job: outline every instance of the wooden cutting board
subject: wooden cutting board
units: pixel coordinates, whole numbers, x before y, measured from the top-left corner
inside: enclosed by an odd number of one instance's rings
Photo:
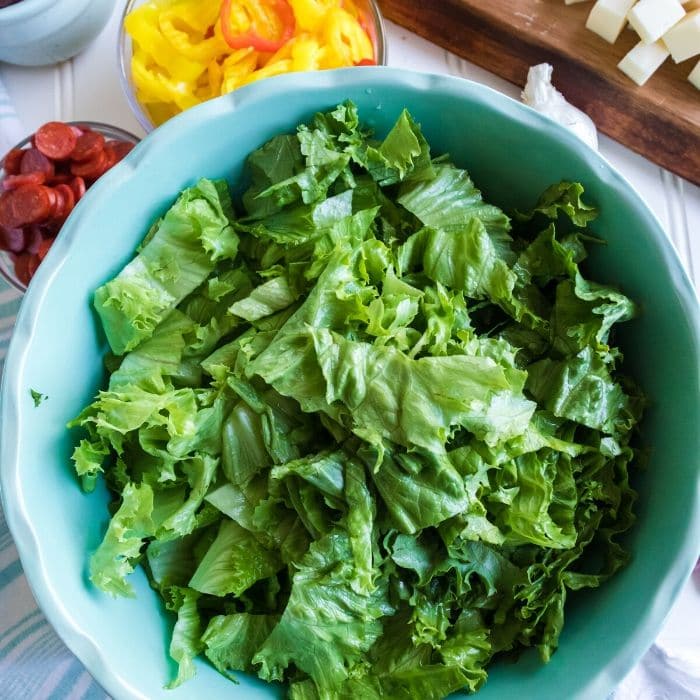
[[[554,66],[553,82],[566,98],[591,116],[599,130],[660,165],[700,186],[700,93],[686,78],[699,58],[676,64],[669,58],[644,86],[639,87],[616,68],[618,62],[638,41],[636,33],[626,28],[613,46],[584,27],[592,2],[566,6],[563,0],[378,0],[385,17],[520,86],[525,85],[528,67],[544,61]]]

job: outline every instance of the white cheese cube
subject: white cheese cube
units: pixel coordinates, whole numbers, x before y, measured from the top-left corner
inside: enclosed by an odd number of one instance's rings
[[[668,49],[660,40],[652,44],[639,43],[618,63],[618,68],[628,75],[633,81],[639,85],[643,85],[660,66],[669,55]]]
[[[679,22],[663,35],[663,40],[670,51],[673,60],[677,63],[681,62],[696,55],[700,54],[700,10],[695,10],[687,15]]]
[[[700,60],[695,67],[688,76],[688,80],[700,91]]]
[[[658,40],[672,27],[685,16],[685,11],[678,0],[641,0],[628,12],[628,20],[644,43],[650,44]]]
[[[635,2],[635,0],[597,0],[590,13],[586,23],[586,27],[597,34],[610,43],[614,43],[622,31],[625,25],[628,12]]]

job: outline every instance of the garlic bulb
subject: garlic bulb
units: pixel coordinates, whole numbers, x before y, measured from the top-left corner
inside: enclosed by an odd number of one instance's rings
[[[595,125],[588,115],[569,103],[559,91],[552,85],[551,80],[553,69],[551,65],[544,63],[529,68],[527,83],[522,93],[522,99],[525,104],[542,113],[569,129],[596,151],[598,148],[598,139]]]

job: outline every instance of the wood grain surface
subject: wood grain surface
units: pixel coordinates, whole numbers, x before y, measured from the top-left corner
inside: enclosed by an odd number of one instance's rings
[[[599,130],[660,165],[700,186],[700,92],[686,79],[698,58],[675,65],[670,57],[643,87],[639,87],[615,66],[638,40],[636,33],[626,28],[613,46],[585,28],[585,21],[592,5],[590,2],[566,6],[562,0],[378,0],[385,17],[518,85],[524,86],[529,66],[546,61],[554,66],[554,83],[570,101],[592,117]]]

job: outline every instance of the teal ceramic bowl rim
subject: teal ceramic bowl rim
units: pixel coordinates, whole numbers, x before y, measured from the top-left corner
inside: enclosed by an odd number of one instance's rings
[[[315,90],[358,85],[375,87],[402,86],[427,95],[435,90],[483,105],[527,129],[550,132],[552,137],[579,155],[606,186],[611,187],[626,204],[647,220],[659,262],[672,282],[676,296],[687,317],[695,348],[700,347],[700,315],[698,299],[691,283],[657,219],[631,185],[605,159],[582,143],[572,133],[531,109],[493,90],[464,79],[381,67],[367,67],[270,78],[184,112],[147,136],[125,159],[102,178],[91,190],[90,205],[96,207],[109,198],[113,185],[136,174],[140,162],[156,150],[178,140],[194,124],[211,114],[230,113],[240,107],[253,107],[284,91]],[[83,632],[55,588],[40,556],[38,538],[22,498],[20,456],[16,441],[4,439],[0,442],[0,483],[6,520],[13,536],[29,583],[42,610],[59,635],[108,693],[119,699],[144,699],[143,693],[113,672],[98,643]],[[631,669],[653,642],[674,601],[690,574],[700,553],[700,543],[694,535],[700,530],[700,471],[696,482],[692,509],[672,566],[660,574],[658,588],[645,616],[635,622],[634,632],[605,667],[598,670],[586,686],[586,697],[605,698]],[[89,207],[84,206],[71,216],[25,296],[7,356],[1,390],[0,425],[5,438],[18,434],[23,418],[19,409],[28,347],[36,328],[38,313],[64,263],[73,250],[74,240]]]

